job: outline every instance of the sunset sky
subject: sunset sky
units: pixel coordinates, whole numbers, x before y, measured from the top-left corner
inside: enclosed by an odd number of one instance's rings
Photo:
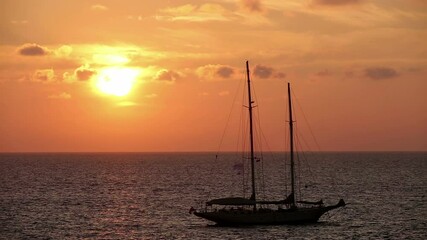
[[[296,100],[304,111],[304,116],[296,109],[297,125],[302,133],[310,132],[303,125],[305,116],[308,120],[322,151],[427,151],[427,1],[421,0],[160,0],[153,1],[137,0],[1,0],[0,16],[0,152],[187,151],[217,151],[234,98],[238,94],[234,109],[240,112],[245,76],[245,61],[249,59],[261,126],[270,150],[284,150],[286,118],[286,83],[291,82]],[[231,135],[225,135],[224,144],[220,150],[236,150]],[[233,131],[239,127],[227,126]]]

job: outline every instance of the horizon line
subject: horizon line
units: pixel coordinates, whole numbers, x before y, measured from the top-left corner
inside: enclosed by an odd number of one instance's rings
[[[209,153],[213,154],[226,153],[242,153],[242,151],[4,151],[0,151],[0,154],[107,154],[105,153],[112,154],[149,154],[156,153],[156,154],[160,153],[164,154],[193,153]],[[402,153],[406,152],[411,153],[427,153],[427,150],[324,150],[322,151],[296,151],[296,152],[319,153]],[[258,151],[265,153],[289,153],[289,151]]]

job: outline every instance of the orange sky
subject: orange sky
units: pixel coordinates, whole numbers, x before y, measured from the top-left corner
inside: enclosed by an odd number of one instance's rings
[[[262,128],[271,150],[284,150],[285,118],[285,83],[290,82],[322,150],[339,151],[372,151],[427,150],[427,3],[423,0],[192,0],[163,0],[151,1],[129,0],[78,0],[68,1],[46,0],[2,0],[0,14],[0,152],[93,151],[217,151],[237,89],[243,87],[245,60],[250,61]],[[222,150],[236,150],[231,136],[226,135]],[[119,80],[116,85],[102,85],[102,79]],[[297,125],[304,118],[296,111]],[[301,132],[308,132],[301,125]],[[130,85],[126,91],[125,81]]]

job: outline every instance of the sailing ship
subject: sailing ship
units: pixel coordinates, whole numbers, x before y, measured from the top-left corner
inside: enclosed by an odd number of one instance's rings
[[[294,132],[290,83],[288,83],[289,124],[290,129],[289,133],[290,145],[289,154],[290,152],[290,165],[291,191],[289,195],[282,200],[273,201],[257,200],[255,173],[255,163],[256,159],[254,151],[253,121],[252,112],[254,105],[251,94],[251,85],[249,67],[249,62],[246,60],[246,67],[248,94],[249,126],[251,187],[251,198],[238,197],[220,198],[207,201],[204,208],[197,210],[192,208],[190,212],[197,216],[214,222],[218,225],[223,225],[227,226],[234,225],[271,225],[316,223],[325,212],[345,206],[345,201],[341,198],[337,204],[326,206],[322,200],[316,202],[304,201],[297,201],[295,196],[296,194],[296,179],[294,157],[295,152],[294,147]],[[216,207],[222,207],[218,211]]]

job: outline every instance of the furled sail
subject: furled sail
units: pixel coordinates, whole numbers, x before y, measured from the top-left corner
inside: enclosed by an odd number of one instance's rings
[[[208,206],[215,205],[253,205],[257,203],[253,200],[240,197],[231,197],[229,198],[223,198],[215,199],[211,200],[206,203]]]

